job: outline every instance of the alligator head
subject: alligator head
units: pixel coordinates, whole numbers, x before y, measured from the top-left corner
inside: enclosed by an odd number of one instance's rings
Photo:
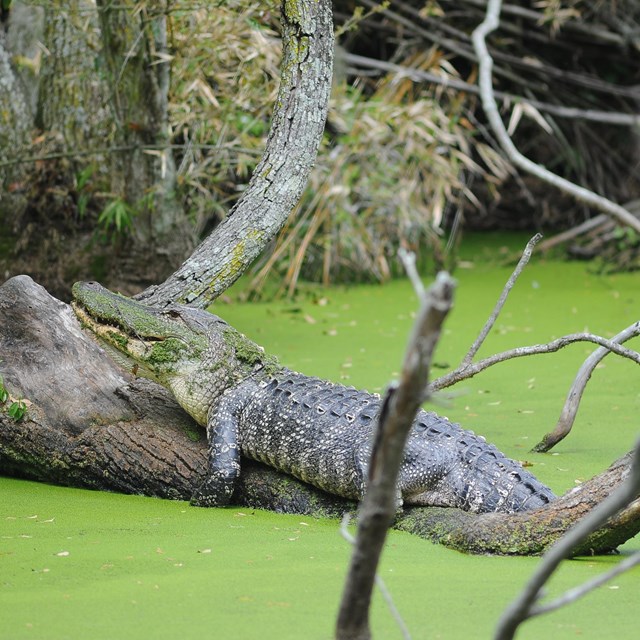
[[[255,371],[275,362],[265,356],[263,350],[234,329],[219,317],[208,312],[179,305],[159,309],[111,292],[95,282],[77,282],[72,290],[75,299],[72,306],[82,325],[94,334],[108,353],[122,366],[133,373],[153,380],[170,389],[183,408],[201,424],[206,424],[208,409],[224,391]]]

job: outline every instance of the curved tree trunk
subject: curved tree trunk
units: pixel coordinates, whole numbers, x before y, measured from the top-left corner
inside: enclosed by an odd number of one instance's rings
[[[0,286],[0,374],[13,399],[25,398],[28,414],[17,422],[0,405],[0,473],[70,485],[187,500],[205,477],[207,465],[204,432],[181,410],[167,391],[144,379],[133,379],[119,369],[81,330],[70,308],[49,295],[27,276],[18,276]],[[542,509],[514,515],[498,514],[476,515],[453,509],[412,507],[399,514],[394,526],[456,549],[473,553],[540,554],[619,485],[629,472],[626,456],[600,475]],[[243,461],[243,472],[233,500],[234,504],[319,516],[338,516],[345,511],[355,511],[356,504],[327,494],[259,464]],[[609,551],[640,531],[640,499],[588,539],[576,553],[597,553]]]
[[[324,128],[332,77],[333,48],[331,3],[327,0],[301,0],[297,2],[283,2],[282,19],[283,58],[281,64],[281,82],[265,151],[244,194],[225,219],[182,266],[161,285],[148,289],[138,297],[147,304],[162,306],[175,302],[205,308],[232,284],[260,254],[266,245],[282,227],[302,194],[309,172],[315,161]]]

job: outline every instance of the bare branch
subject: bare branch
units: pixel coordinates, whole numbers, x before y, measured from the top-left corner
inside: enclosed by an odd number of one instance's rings
[[[595,578],[567,591],[561,596],[550,602],[543,605],[534,606],[530,612],[530,617],[550,612],[575,601],[617,576],[627,571],[640,563],[640,552],[636,552],[608,571]]]
[[[561,244],[578,236],[586,233],[606,224],[611,222],[609,216],[604,214],[600,214],[572,228],[555,235],[541,243],[538,248],[541,252],[546,251],[559,244]]]
[[[542,166],[533,162],[520,153],[509,136],[499,113],[493,92],[492,81],[493,61],[486,46],[486,36],[498,27],[502,0],[489,0],[485,20],[472,32],[472,39],[479,63],[479,81],[480,93],[484,110],[492,128],[500,144],[511,161],[517,166],[551,185],[556,187],[580,201],[614,217],[621,223],[640,232],[640,220],[619,205],[583,187],[577,185],[553,173]]]
[[[630,359],[640,365],[640,353],[620,346],[614,340],[610,340],[594,334],[586,333],[573,333],[556,339],[548,343],[519,347],[490,356],[478,362],[460,366],[455,370],[433,381],[429,386],[430,391],[436,391],[453,385],[461,381],[472,377],[493,365],[510,359],[539,354],[553,353],[575,342],[589,342],[597,344],[619,355]]]
[[[608,111],[560,106],[511,93],[495,90],[494,97],[517,104],[529,105],[539,110],[561,118],[578,119],[620,126],[638,126],[640,122],[640,115]],[[346,63],[362,68],[375,69],[408,78],[414,82],[425,82],[472,94],[480,94],[480,89],[476,86],[459,79],[381,60],[370,58],[346,52],[342,55]]]
[[[638,497],[640,490],[640,440],[633,453],[633,460],[628,478],[618,489],[580,521],[547,552],[533,575],[520,594],[503,614],[496,630],[495,640],[509,640],[513,638],[519,625],[531,616],[531,612],[540,596],[542,588],[562,561],[571,555],[573,549],[595,530]]]
[[[563,408],[557,423],[553,431],[546,434],[543,438],[531,451],[537,452],[546,452],[567,436],[573,425],[584,390],[595,368],[611,350],[601,346],[593,352],[585,361],[581,367],[569,391]],[[640,334],[640,321],[637,321],[612,338],[611,342],[622,343]]]
[[[409,631],[393,600],[391,594],[383,580],[377,572],[375,575],[375,583],[382,595],[403,636],[406,640],[410,640],[411,636]],[[352,545],[355,545],[356,539],[347,529],[351,519],[350,513],[345,513],[341,521],[340,532],[343,538]]]
[[[483,343],[494,324],[505,303],[510,292],[522,271],[529,261],[535,245],[544,237],[538,233],[529,240],[517,265],[504,287],[502,292],[490,316],[466,355],[461,362],[463,367],[469,365]]]
[[[420,301],[424,300],[425,293],[425,289],[416,268],[416,257],[414,253],[401,248],[398,252],[398,255]]]
[[[161,151],[165,149],[177,150],[200,149],[207,149],[220,152],[226,149],[230,153],[253,155],[260,155],[258,150],[227,145],[194,143],[190,141],[186,144],[172,144],[122,145],[88,149],[76,149],[38,155],[13,158],[6,161],[0,162],[0,169],[13,165],[31,163],[42,161],[98,155],[102,155],[136,151]],[[225,163],[233,163],[232,159],[225,159]]]
[[[360,510],[356,541],[342,597],[336,628],[336,638],[340,640],[365,639],[370,638],[369,623],[369,608],[376,570],[388,529],[392,523],[397,504],[397,479],[406,440],[424,395],[431,358],[444,320],[452,304],[454,281],[447,273],[440,273],[422,298],[421,305],[405,355],[400,383],[389,388],[383,402],[369,464],[367,489]]]
[[[585,34],[592,38],[611,44],[625,47],[628,43],[622,35],[607,30],[601,26],[587,24],[579,20],[567,20],[563,25],[563,29]],[[541,24],[544,20],[544,14],[527,8],[512,4],[508,4],[504,6],[504,13],[526,18],[535,24]],[[463,2],[483,8],[486,6],[486,0],[463,0]],[[450,2],[453,0],[444,0]]]

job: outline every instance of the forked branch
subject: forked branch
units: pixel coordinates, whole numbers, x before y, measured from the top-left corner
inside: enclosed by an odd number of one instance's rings
[[[640,364],[640,353],[621,346],[623,342],[640,334],[640,320],[610,339],[589,333],[576,333],[563,336],[548,343],[519,347],[492,355],[477,362],[473,360],[495,323],[515,282],[529,261],[535,246],[541,238],[541,234],[536,234],[527,244],[521,258],[506,284],[490,316],[471,347],[456,369],[430,383],[428,391],[433,392],[446,388],[474,376],[495,364],[519,357],[555,352],[571,344],[578,342],[590,342],[601,346],[587,358],[581,367],[568,394],[560,417],[554,430],[546,435],[532,450],[536,452],[545,452],[549,450],[569,433],[574,422],[585,387],[595,367],[607,354],[612,352]]]

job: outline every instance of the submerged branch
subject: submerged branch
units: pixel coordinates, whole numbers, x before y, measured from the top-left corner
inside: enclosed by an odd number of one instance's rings
[[[546,434],[538,444],[533,447],[532,452],[547,452],[568,435],[573,425],[584,390],[595,368],[611,351],[604,346],[595,350],[585,361],[579,370],[569,391],[559,418],[554,430]],[[611,339],[612,343],[620,344],[640,334],[640,320],[628,327]]]

